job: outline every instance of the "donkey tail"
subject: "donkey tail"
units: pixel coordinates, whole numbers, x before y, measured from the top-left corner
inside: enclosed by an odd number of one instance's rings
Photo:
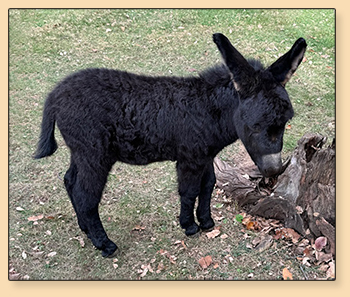
[[[55,124],[55,116],[53,108],[51,107],[50,100],[51,97],[49,96],[46,101],[43,113],[43,118],[41,126],[41,132],[36,152],[33,159],[38,159],[52,155],[56,151],[57,147],[57,143],[54,136]]]

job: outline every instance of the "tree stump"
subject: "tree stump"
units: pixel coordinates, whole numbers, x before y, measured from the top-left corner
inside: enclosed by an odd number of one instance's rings
[[[305,134],[298,142],[298,146],[284,166],[285,170],[278,176],[271,178],[263,178],[247,153],[240,153],[232,165],[215,157],[214,165],[217,181],[217,186],[225,191],[227,197],[234,199],[240,207],[250,214],[279,220],[288,228],[292,228],[304,236],[314,238],[321,236],[327,237],[329,244],[329,252],[335,255],[335,141],[326,148],[322,148],[327,139],[319,134]]]

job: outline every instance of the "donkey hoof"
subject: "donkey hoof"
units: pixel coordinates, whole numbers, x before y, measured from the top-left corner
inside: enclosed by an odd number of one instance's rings
[[[198,233],[200,230],[199,226],[195,223],[194,224],[187,228],[186,229],[185,234],[188,236],[192,236]]]
[[[206,222],[202,224],[201,222],[200,226],[201,230],[206,231],[212,231],[215,225],[214,221],[210,218],[210,219],[206,221]]]
[[[110,241],[109,246],[108,246],[103,249],[102,250],[102,256],[105,258],[109,258],[113,257],[115,253],[117,250],[117,245],[112,242],[111,243]]]

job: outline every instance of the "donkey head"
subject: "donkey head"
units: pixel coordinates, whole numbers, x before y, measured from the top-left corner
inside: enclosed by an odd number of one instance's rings
[[[218,33],[213,35],[213,39],[217,46],[223,58],[225,63],[232,75],[232,80],[239,97],[239,105],[234,114],[234,123],[237,134],[245,146],[252,159],[256,164],[263,175],[269,177],[278,174],[282,169],[281,153],[283,142],[283,135],[287,121],[291,119],[293,115],[293,109],[287,93],[285,89],[285,85],[288,81],[301,62],[307,45],[304,39],[299,38],[288,52],[266,69],[256,69],[234,48],[230,42],[224,35]]]

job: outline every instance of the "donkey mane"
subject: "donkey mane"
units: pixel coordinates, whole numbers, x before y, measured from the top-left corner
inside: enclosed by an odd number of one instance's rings
[[[222,64],[221,65],[217,65],[207,69],[199,73],[200,79],[201,78],[208,84],[215,87],[219,85],[226,85],[232,80],[230,72],[226,65]]]
[[[220,64],[209,68],[201,72],[199,75],[204,81],[210,85],[216,85],[214,86],[222,85],[226,85],[232,80],[232,76],[229,69],[228,68],[225,64]],[[253,67],[255,71],[264,70],[265,70],[265,68],[261,61],[252,58],[248,59],[247,58],[248,63]]]
[[[251,58],[248,58],[247,61],[254,69],[255,71],[264,70],[265,70],[265,68],[263,64],[262,65],[261,61]]]

